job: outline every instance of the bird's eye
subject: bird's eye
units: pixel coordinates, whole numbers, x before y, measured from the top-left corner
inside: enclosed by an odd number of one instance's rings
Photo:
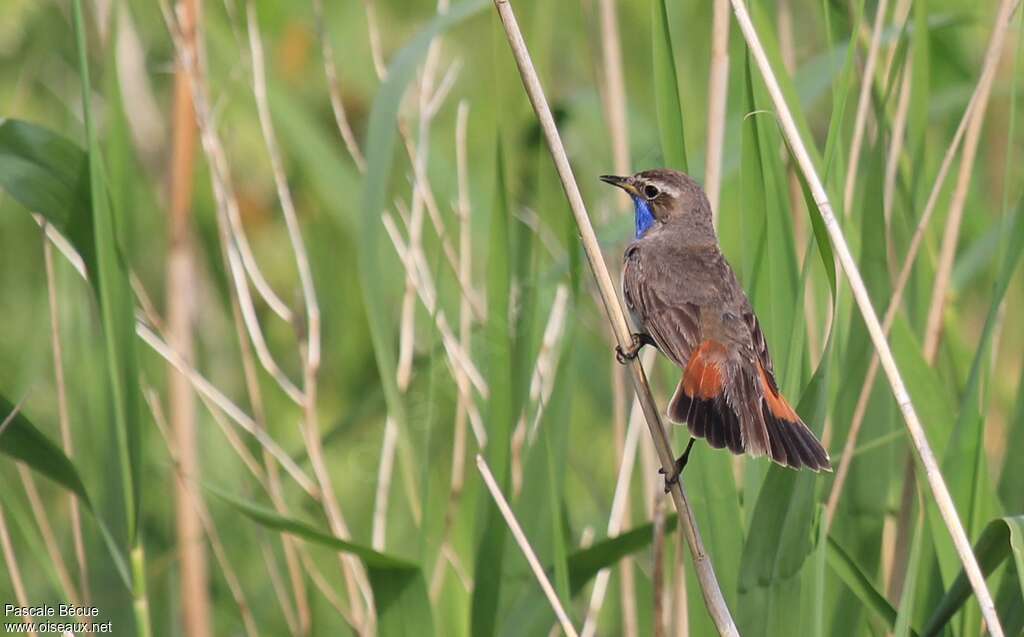
[[[650,199],[654,199],[660,194],[660,190],[654,185],[649,184],[644,187],[643,191],[646,198]]]

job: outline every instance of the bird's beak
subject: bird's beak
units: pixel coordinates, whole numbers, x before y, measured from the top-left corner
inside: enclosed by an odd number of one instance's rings
[[[637,195],[639,194],[630,177],[625,177],[610,175],[603,175],[599,177],[601,181],[619,187],[631,195]]]

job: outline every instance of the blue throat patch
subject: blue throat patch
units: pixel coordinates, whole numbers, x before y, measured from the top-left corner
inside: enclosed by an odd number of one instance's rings
[[[633,199],[635,211],[635,235],[636,239],[640,239],[653,224],[655,220],[649,205],[647,201],[640,197],[634,196]]]

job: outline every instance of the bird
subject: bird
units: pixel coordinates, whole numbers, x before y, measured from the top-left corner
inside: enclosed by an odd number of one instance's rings
[[[702,187],[691,177],[675,170],[662,168],[643,171],[630,176],[603,175],[600,180],[624,190],[634,202],[635,237],[624,250],[621,285],[625,304],[636,330],[628,347],[616,347],[618,362],[628,364],[646,344],[654,346],[684,372],[667,407],[668,419],[687,426],[691,437],[685,452],[676,460],[673,476],[666,475],[666,493],[682,473],[695,439],[702,438],[713,448],[727,448],[736,455],[767,456],[777,464],[796,469],[832,471],[828,452],[780,392],[768,346],[753,307],[720,248],[708,200]]]

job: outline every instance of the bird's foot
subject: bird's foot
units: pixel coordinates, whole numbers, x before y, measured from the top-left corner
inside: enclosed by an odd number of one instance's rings
[[[673,473],[671,477],[666,475],[665,480],[665,485],[664,490],[666,494],[670,492],[672,487],[678,483],[681,474],[687,463],[690,452],[695,441],[695,437],[691,437],[683,454],[676,459]],[[664,468],[660,468],[659,474],[665,475]]]
[[[637,358],[639,352],[646,343],[642,335],[634,332],[631,336],[632,342],[628,348],[624,349],[620,346],[616,345],[615,349],[617,361],[622,365],[626,365]]]

